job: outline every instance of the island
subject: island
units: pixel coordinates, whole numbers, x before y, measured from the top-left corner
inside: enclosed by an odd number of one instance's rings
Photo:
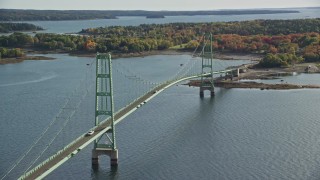
[[[33,25],[35,24],[25,23],[0,23],[0,33],[8,33],[17,32],[21,31],[19,32],[28,31],[38,31],[45,30],[41,27]]]

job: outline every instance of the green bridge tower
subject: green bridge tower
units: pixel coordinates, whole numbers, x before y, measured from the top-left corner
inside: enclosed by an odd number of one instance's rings
[[[111,128],[104,134],[100,137],[95,140],[94,144],[94,148],[92,151],[92,165],[99,165],[99,159],[98,159],[100,155],[108,155],[110,158],[111,166],[117,166],[118,162],[118,151],[116,148],[115,130],[114,117],[113,89],[112,74],[112,63],[110,54],[99,54],[99,52],[96,56],[96,94],[95,117],[95,126],[98,126],[101,121],[110,118],[112,123],[110,124]]]
[[[212,35],[211,33],[207,35],[204,35],[203,38],[203,46],[201,54],[202,60],[202,74],[207,73],[211,73],[209,76],[205,77],[201,77],[200,92],[200,97],[204,97],[204,91],[209,89],[211,97],[215,96],[214,95],[214,87],[213,68],[213,59],[212,40]]]

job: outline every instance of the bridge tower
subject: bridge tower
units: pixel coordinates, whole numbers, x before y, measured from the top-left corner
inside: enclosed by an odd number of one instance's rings
[[[95,140],[94,144],[94,148],[92,151],[92,165],[99,165],[99,155],[108,155],[110,158],[111,166],[117,166],[118,162],[118,151],[116,148],[115,130],[114,117],[113,89],[112,74],[112,63],[110,54],[99,54],[99,52],[96,56],[96,94],[95,117],[95,126],[98,126],[101,121],[107,119],[109,116],[111,119],[111,128],[104,134],[100,137]]]
[[[212,35],[211,33],[208,35],[204,35],[203,38],[203,46],[201,54],[202,60],[202,74],[206,73],[210,73],[211,74],[205,77],[202,76],[201,78],[200,89],[200,97],[204,97],[204,91],[209,89],[211,97],[215,96],[214,95],[214,87],[213,68],[213,59],[212,40]]]

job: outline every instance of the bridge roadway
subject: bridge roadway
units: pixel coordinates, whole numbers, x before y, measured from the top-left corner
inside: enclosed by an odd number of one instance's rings
[[[90,136],[86,136],[86,133],[82,135],[58,152],[36,167],[20,177],[19,179],[42,179],[69,159],[71,158],[96,139],[98,138],[109,130],[111,125],[111,120],[109,117],[97,126],[90,130],[94,130],[94,134]],[[198,78],[202,76],[207,76],[211,73],[207,73],[205,74],[200,74],[166,82],[156,87],[144,95],[140,97],[127,106],[115,113],[114,118],[116,124],[122,120],[127,116],[139,108],[154,97],[167,88],[179,82],[195,78]],[[232,71],[233,70],[225,70],[213,72],[213,74],[220,74]]]

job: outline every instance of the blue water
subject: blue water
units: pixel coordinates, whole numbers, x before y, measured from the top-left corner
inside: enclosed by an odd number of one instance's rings
[[[27,23],[31,23],[42,27],[47,30],[38,32],[55,33],[73,33],[81,31],[83,29],[99,27],[112,26],[136,26],[142,24],[159,24],[179,22],[188,22],[192,23],[207,22],[218,22],[239,21],[259,19],[293,19],[316,18],[320,18],[319,8],[317,9],[310,9],[301,8],[292,10],[297,10],[301,13],[268,14],[256,15],[215,15],[205,16],[201,15],[195,16],[166,16],[165,18],[155,19],[148,19],[144,17],[128,17],[124,16],[117,19],[104,19],[90,20],[68,21],[26,21]]]
[[[204,99],[199,98],[199,89],[182,85],[178,85],[168,89],[117,125],[117,142],[119,150],[119,166],[117,171],[110,170],[108,157],[101,157],[99,170],[91,169],[91,146],[86,147],[83,151],[49,175],[46,179],[319,179],[320,155],[319,144],[320,126],[318,113],[319,90],[290,90],[280,91],[270,90],[266,91],[241,89],[222,89],[216,88],[216,95],[212,100],[207,93]],[[64,131],[38,161],[42,160],[94,125],[94,88],[90,87],[94,79],[93,66],[86,66],[92,62],[93,58],[83,58],[48,54],[58,59],[49,61],[25,61],[21,63],[0,66],[0,82],[0,91],[1,95],[0,108],[0,148],[0,163],[0,175],[4,174],[13,163],[23,154],[55,116],[67,98],[71,96],[77,87],[82,87],[80,79],[85,86],[80,92],[90,91],[67,126],[71,132]],[[114,66],[122,71],[120,67],[127,65],[139,75],[149,81],[158,82],[174,75],[174,69],[179,68],[179,64],[192,60],[189,55],[159,55],[142,58],[122,59],[114,60]],[[16,179],[55,133],[62,123],[58,121],[44,138],[43,143],[36,147],[17,168],[9,174],[8,179]],[[250,61],[216,61],[216,66],[223,67],[245,63]],[[294,78],[314,79],[313,84],[318,82],[319,75],[302,74]],[[115,94],[122,92],[116,88],[123,86],[121,82],[115,80]],[[115,79],[123,78],[121,73],[114,71]],[[136,91],[132,85],[130,91]],[[284,77],[288,82],[291,77]],[[115,105],[120,103],[118,98]]]
[[[199,89],[179,84],[166,90],[117,125],[116,134],[119,151],[119,166],[117,171],[110,169],[108,157],[101,157],[99,170],[91,169],[91,145],[86,148],[47,177],[47,179],[247,179],[320,179],[320,146],[319,145],[320,127],[318,111],[320,91],[316,89],[288,90],[277,91],[271,90],[266,91],[247,89],[224,89],[216,88],[216,95],[212,100],[207,93],[204,99],[199,99]],[[0,65],[0,178],[9,170],[56,117],[59,111],[68,99],[71,105],[81,102],[75,114],[65,126],[69,131],[63,130],[52,144],[34,164],[37,164],[92,127],[94,123],[94,58],[86,58],[74,57],[62,54],[47,54],[57,60],[43,61],[26,61],[16,64]],[[114,80],[116,103],[116,109],[120,109],[127,101],[139,96],[139,92],[149,86],[141,86],[122,74],[128,70],[146,82],[158,83],[174,76],[177,69],[191,61],[196,61],[188,55],[158,55],[141,58],[118,59],[114,61]],[[192,22],[202,22],[259,19],[284,19],[320,17],[317,9],[300,10],[305,13],[293,14],[226,16],[213,16],[167,17],[163,19],[146,19],[142,17],[124,17],[114,20],[66,21],[51,22],[39,21],[34,23],[47,28],[46,32],[65,33],[79,31],[83,28],[114,25],[137,25],[143,23]],[[60,115],[52,126],[34,148],[5,179],[16,179],[22,174],[57,133],[69,115],[67,111]],[[319,84],[320,74],[300,74],[296,76],[283,77],[284,82],[307,84]],[[215,60],[215,67],[221,68],[249,62],[250,61],[223,61]],[[278,79],[267,82],[282,82]]]

